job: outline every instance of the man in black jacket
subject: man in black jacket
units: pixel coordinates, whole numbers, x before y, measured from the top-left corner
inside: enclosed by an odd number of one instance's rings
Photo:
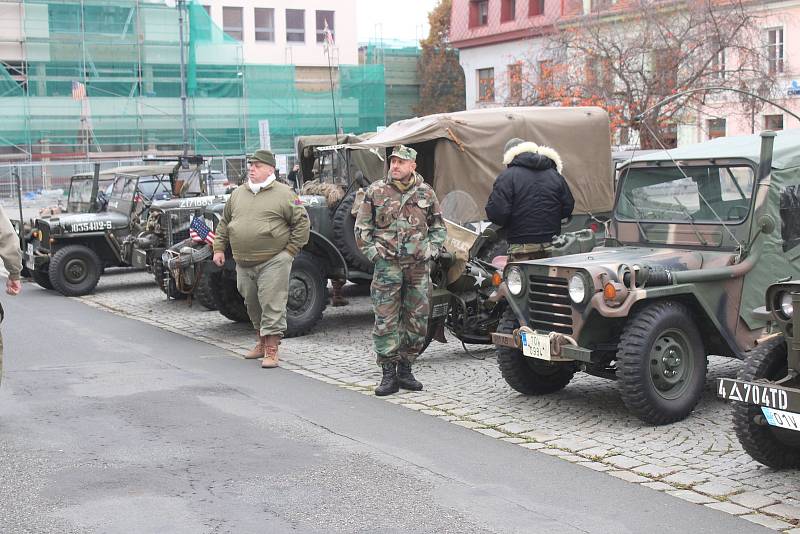
[[[574,199],[564,177],[560,174],[563,166],[560,156],[554,149],[517,138],[513,138],[505,144],[503,163],[508,167],[497,177],[485,209],[489,220],[505,228],[507,232],[510,261],[518,261],[548,257],[553,237],[561,233],[561,220],[570,216],[574,207]]]

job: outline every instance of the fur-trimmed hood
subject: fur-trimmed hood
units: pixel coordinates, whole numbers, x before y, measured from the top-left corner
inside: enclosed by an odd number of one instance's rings
[[[503,162],[504,166],[510,164],[515,157],[524,153],[530,153],[542,156],[550,159],[555,163],[557,172],[560,174],[563,168],[563,163],[560,156],[556,150],[550,147],[544,146],[540,146],[533,142],[524,142],[510,148],[509,150],[504,153]]]

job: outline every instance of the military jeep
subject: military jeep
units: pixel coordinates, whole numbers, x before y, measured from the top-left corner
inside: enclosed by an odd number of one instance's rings
[[[566,387],[577,370],[617,381],[622,400],[631,412],[649,424],[667,424],[685,418],[698,403],[705,384],[708,354],[744,358],[764,331],[765,320],[751,311],[760,303],[765,286],[781,277],[800,274],[800,227],[797,223],[800,206],[800,130],[751,136],[723,138],[689,147],[655,153],[631,160],[621,169],[609,235],[602,245],[586,253],[508,264],[504,272],[509,308],[493,338],[502,375],[511,388],[528,395],[552,393]]]
[[[165,226],[160,223],[159,203],[175,201],[150,201],[139,193],[139,182],[146,179],[159,181],[170,194],[181,195],[191,194],[200,195],[202,190],[191,185],[197,182],[192,177],[198,174],[197,168],[183,169],[181,162],[173,162],[120,168],[100,172],[100,179],[113,177],[113,184],[109,192],[104,211],[81,213],[65,213],[35,220],[30,240],[23,252],[24,264],[38,284],[48,289],[54,289],[67,296],[78,296],[92,293],[106,267],[148,267],[153,257],[161,257],[159,247],[163,248]],[[196,166],[202,159],[193,158],[189,160]],[[175,229],[188,235],[188,230],[184,227]],[[156,184],[155,191],[162,187]]]
[[[298,152],[304,181],[301,185],[300,197],[308,213],[311,225],[309,242],[295,258],[292,268],[287,306],[287,323],[286,338],[305,334],[320,320],[327,301],[326,285],[329,278],[365,283],[371,280],[372,265],[356,247],[354,235],[354,218],[351,212],[357,190],[383,174],[383,162],[373,153],[359,150],[354,154],[348,146],[334,143],[338,138],[331,135],[298,137]],[[170,280],[178,292],[193,294],[201,304],[210,309],[216,309],[228,319],[239,322],[249,321],[243,299],[237,290],[235,264],[230,249],[226,253],[226,263],[221,269],[215,266],[206,253],[207,245],[184,242],[172,247],[164,253],[162,261]],[[224,202],[206,206],[202,216],[215,228],[224,207]],[[341,142],[358,142],[364,137],[351,135],[337,136]]]
[[[746,355],[744,363],[736,379],[717,379],[717,395],[721,398],[733,401],[733,421],[736,434],[744,450],[762,464],[775,468],[800,468],[800,345],[797,341],[797,336],[800,331],[800,315],[794,313],[800,306],[800,280],[772,284],[766,291],[766,304],[752,312],[770,322],[768,335],[760,340],[758,346]]]

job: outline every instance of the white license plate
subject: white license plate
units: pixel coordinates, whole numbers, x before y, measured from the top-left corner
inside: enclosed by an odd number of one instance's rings
[[[800,431],[800,414],[785,411],[766,407],[760,407],[769,425],[796,431]]]
[[[522,351],[525,356],[546,360],[551,360],[550,347],[550,340],[549,335],[544,334],[521,332]]]
[[[25,255],[25,266],[29,269],[34,269],[35,265],[34,258],[34,249],[32,243],[28,243]]]

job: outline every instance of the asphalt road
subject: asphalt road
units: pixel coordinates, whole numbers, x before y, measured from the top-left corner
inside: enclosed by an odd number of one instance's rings
[[[0,533],[33,532],[238,532],[539,532],[556,533],[693,532],[771,532],[755,524],[453,425],[438,419],[282,369],[266,370],[221,349],[108,313],[26,284],[22,296],[2,299],[8,316],[2,327],[5,344],[5,371],[0,394]]]

